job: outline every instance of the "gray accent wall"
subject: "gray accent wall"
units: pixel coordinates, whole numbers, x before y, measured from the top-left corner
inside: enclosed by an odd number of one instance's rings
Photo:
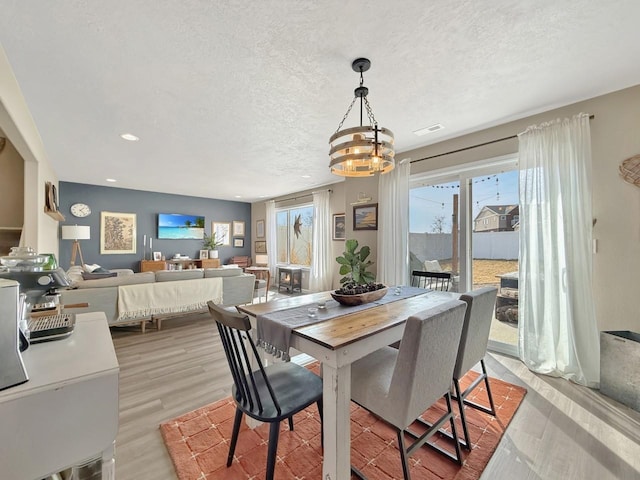
[[[245,221],[244,247],[233,247],[233,238],[230,245],[218,247],[221,264],[228,263],[230,257],[238,255],[251,255],[251,204],[247,203],[118,188],[67,182],[59,182],[59,210],[64,215],[66,220],[58,225],[88,225],[91,229],[91,240],[80,240],[84,262],[90,264],[98,264],[106,269],[127,268],[139,271],[139,263],[144,254],[143,235],[147,235],[147,244],[146,251],[147,259],[152,259],[148,240],[153,239],[152,251],[160,251],[168,260],[177,253],[198,259],[199,251],[204,248],[200,240],[161,240],[157,238],[159,213],[173,213],[205,216],[205,232],[210,235],[212,221],[221,222]],[[100,227],[102,211],[136,214],[137,243],[135,254],[100,254]],[[60,240],[59,255],[59,265],[65,269],[69,269],[72,245],[72,240]],[[92,209],[89,217],[77,218],[70,214],[70,206],[75,203],[85,203]],[[61,228],[58,228],[58,237],[61,238]],[[80,260],[76,259],[76,265],[80,265]]]

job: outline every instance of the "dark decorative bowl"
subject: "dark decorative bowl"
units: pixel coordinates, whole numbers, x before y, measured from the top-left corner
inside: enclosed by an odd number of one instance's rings
[[[339,303],[346,306],[355,306],[370,303],[380,299],[384,297],[387,292],[388,288],[384,286],[384,288],[370,292],[362,293],[363,294],[348,295],[338,294],[334,292],[331,292],[331,296]]]

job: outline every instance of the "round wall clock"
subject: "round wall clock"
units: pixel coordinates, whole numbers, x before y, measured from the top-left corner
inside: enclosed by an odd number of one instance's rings
[[[70,206],[70,213],[76,217],[81,217],[79,218],[85,217],[91,214],[91,210],[89,206],[83,203],[76,203]]]

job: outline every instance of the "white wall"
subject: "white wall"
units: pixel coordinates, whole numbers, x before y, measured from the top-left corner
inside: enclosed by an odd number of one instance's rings
[[[23,244],[32,247],[42,253],[53,253],[58,256],[58,222],[44,213],[44,185],[47,180],[58,186],[58,179],[51,167],[39,134],[26,104],[4,51],[0,45],[0,128],[6,135],[25,161],[24,176],[24,221]],[[0,195],[0,201],[7,202],[16,202],[7,196],[8,192],[2,191]]]

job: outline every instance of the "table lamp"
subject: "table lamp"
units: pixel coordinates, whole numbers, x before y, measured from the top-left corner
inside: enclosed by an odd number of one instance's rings
[[[76,255],[79,254],[82,267],[84,263],[79,240],[86,240],[90,239],[90,226],[68,225],[64,225],[60,228],[62,229],[62,240],[74,240],[72,247],[72,251],[70,265],[75,266]]]
[[[256,266],[267,266],[268,264],[268,255],[262,254],[256,254],[255,258],[255,262]]]

